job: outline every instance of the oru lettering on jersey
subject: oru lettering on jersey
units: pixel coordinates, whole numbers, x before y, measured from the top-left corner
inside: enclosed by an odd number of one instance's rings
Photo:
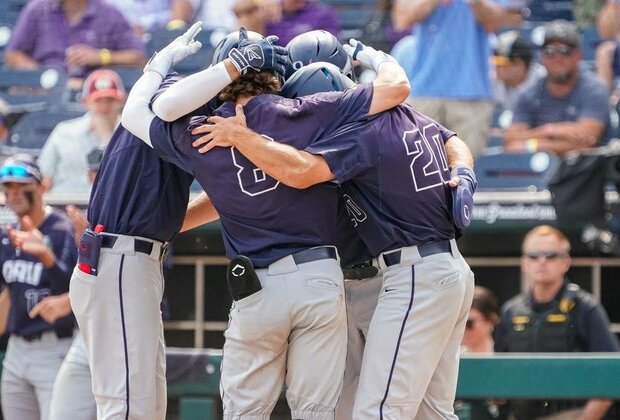
[[[36,286],[40,284],[41,280],[41,275],[43,271],[43,264],[40,262],[36,262],[24,260],[6,260],[2,267],[2,273],[6,282],[9,283],[21,283]]]

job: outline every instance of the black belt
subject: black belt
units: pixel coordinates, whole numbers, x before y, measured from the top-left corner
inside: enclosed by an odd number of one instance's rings
[[[54,332],[59,339],[69,338],[73,337],[74,333],[74,328],[73,327],[69,328],[61,328],[53,330],[49,330],[30,334],[21,335],[20,337],[26,341],[30,342],[41,339],[42,335],[47,332]]]
[[[144,253],[150,255],[153,249],[153,242],[148,241],[134,238],[134,251],[137,252]],[[117,236],[103,235],[102,238],[102,248],[112,248],[117,240]],[[164,248],[162,245],[162,252]]]
[[[442,241],[426,243],[417,246],[418,251],[421,257],[425,257],[441,253],[451,253],[451,246],[449,240],[444,240]],[[401,250],[400,250],[389,253],[383,254],[383,259],[387,267],[395,265],[400,264],[401,258]]]
[[[294,261],[297,265],[323,259],[337,259],[337,253],[335,247],[320,247],[316,248],[313,248],[298,252],[291,255]]]
[[[372,278],[378,274],[378,268],[373,265],[373,260],[368,260],[361,263],[352,265],[350,266],[342,267],[343,274],[345,279],[350,280],[360,280],[368,278]]]

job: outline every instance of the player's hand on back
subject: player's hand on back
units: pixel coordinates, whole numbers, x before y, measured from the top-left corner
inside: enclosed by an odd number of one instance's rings
[[[194,39],[197,34],[202,30],[201,22],[196,22],[183,34],[175,39],[160,51],[155,53],[146,65],[143,71],[153,71],[160,74],[164,79],[170,68],[187,57],[197,52],[202,46],[201,42]]]
[[[192,143],[193,148],[198,148],[198,151],[203,154],[216,147],[227,147],[234,146],[235,140],[241,139],[243,135],[251,132],[247,127],[245,116],[242,105],[236,105],[236,115],[231,117],[225,118],[217,116],[210,117],[208,120],[209,124],[202,125],[192,130],[193,135],[205,134],[196,140]]]
[[[239,41],[238,48],[233,48],[229,53],[228,57],[236,67],[240,74],[245,74],[250,69],[256,71],[267,70],[272,71],[283,78],[288,54],[287,50],[283,47],[276,45],[279,40],[278,36],[270,36],[258,41],[253,41],[248,39],[247,30],[242,27],[239,31]]]

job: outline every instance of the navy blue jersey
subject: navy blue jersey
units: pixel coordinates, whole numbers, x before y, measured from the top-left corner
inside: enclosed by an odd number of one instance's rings
[[[227,257],[233,258],[240,254],[248,256],[256,267],[263,267],[287,255],[309,247],[334,243],[338,190],[336,184],[328,183],[314,186],[302,191],[283,185],[260,170],[234,148],[215,148],[203,156],[192,147],[191,142],[197,137],[190,134],[191,127],[205,120],[194,119],[189,127],[179,122],[168,123],[156,118],[151,125],[150,136],[155,149],[172,162],[194,175],[211,199],[219,214]],[[244,109],[248,126],[268,139],[274,139],[301,149],[343,124],[366,118],[372,97],[372,84],[343,92],[324,93],[293,100],[274,95],[261,95],[250,100]],[[216,112],[225,117],[235,114],[234,104],[226,103]]]
[[[70,327],[75,323],[72,315],[60,319],[53,325],[46,322],[40,316],[32,320],[28,314],[34,306],[47,296],[58,295],[68,292],[71,274],[77,260],[77,251],[72,223],[64,213],[53,210],[46,218],[38,229],[44,236],[46,242],[51,248],[56,258],[56,264],[47,270],[37,257],[15,249],[11,243],[4,228],[0,232],[0,263],[2,267],[0,275],[0,282],[8,287],[11,302],[7,326],[7,332],[11,334],[26,335],[52,330],[56,327]]]
[[[149,146],[126,130],[123,126],[119,126],[115,131],[106,149],[91,192],[87,215],[88,221],[92,227],[98,224],[104,225],[105,232],[144,237],[162,241],[171,241],[181,228],[189,199],[189,189],[194,177],[159,156]],[[159,93],[170,85],[170,77],[162,83]],[[187,124],[190,116],[179,119]]]
[[[455,231],[451,216],[451,195],[449,186],[450,172],[447,162],[444,143],[454,134],[429,118],[417,112],[408,105],[400,105],[367,121],[350,124],[332,135],[316,142],[306,148],[308,152],[324,156],[330,168],[342,185],[343,192],[347,197],[347,205],[355,219],[356,228],[374,256],[385,250],[427,242],[455,238]]]

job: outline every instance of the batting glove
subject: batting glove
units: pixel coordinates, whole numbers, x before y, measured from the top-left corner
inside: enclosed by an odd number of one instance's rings
[[[187,57],[197,52],[202,46],[201,42],[194,39],[197,34],[202,30],[201,26],[201,22],[197,22],[188,29],[185,33],[178,37],[160,51],[154,54],[144,68],[144,72],[153,71],[165,78],[170,68]]]
[[[471,222],[471,216],[474,206],[473,199],[473,195],[477,187],[477,182],[474,171],[468,167],[462,166],[452,169],[451,174],[451,178],[458,177],[460,181],[456,188],[452,189],[453,204],[452,205],[452,211],[454,223],[458,228],[462,229],[468,226]]]
[[[234,48],[229,52],[228,57],[242,75],[246,73],[250,69],[255,71],[268,70],[273,72],[283,77],[285,72],[285,66],[287,62],[288,51],[283,47],[276,45],[279,39],[277,36],[269,36],[262,40],[258,41],[249,41],[245,27],[239,30],[239,41],[238,48]]]
[[[381,51],[376,50],[373,47],[367,46],[355,39],[351,39],[348,44],[343,45],[343,47],[347,53],[352,59],[357,61],[368,67],[372,68],[377,73],[380,65],[386,62],[392,62],[396,63],[396,60],[391,56]]]

